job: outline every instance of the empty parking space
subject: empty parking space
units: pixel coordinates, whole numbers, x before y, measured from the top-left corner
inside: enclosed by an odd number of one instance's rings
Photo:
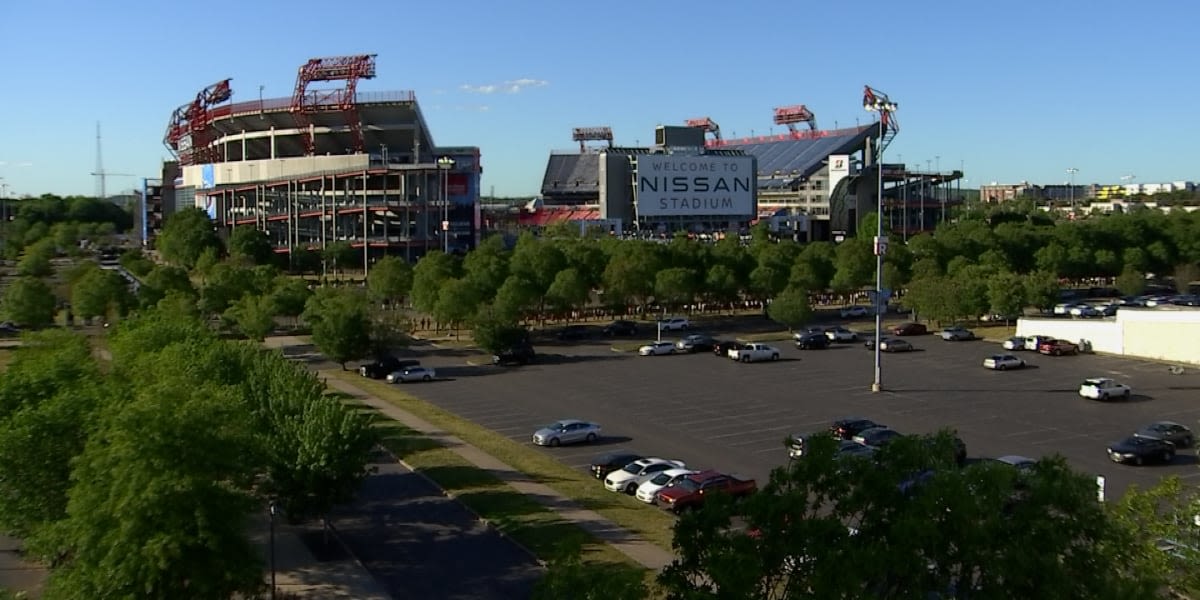
[[[536,426],[565,417],[601,422],[608,439],[595,447],[545,449],[568,465],[578,467],[599,452],[619,448],[688,461],[690,466],[718,468],[764,479],[772,468],[786,463],[783,441],[790,432],[822,430],[834,419],[849,416],[867,416],[903,432],[922,433],[949,427],[957,430],[973,456],[1064,454],[1079,470],[1106,476],[1112,494],[1134,483],[1149,485],[1166,474],[1191,475],[1196,471],[1192,450],[1183,451],[1171,466],[1136,468],[1110,463],[1104,447],[1149,422],[1166,419],[1196,426],[1200,408],[1193,400],[1200,385],[1200,374],[1173,375],[1161,364],[1096,355],[1049,357],[1020,352],[1031,368],[996,373],[981,368],[982,358],[1002,351],[991,342],[945,342],[933,335],[911,337],[917,352],[884,355],[884,393],[870,393],[874,354],[857,343],[804,352],[780,341],[781,361],[745,364],[707,354],[648,357],[615,352],[604,342],[555,345],[541,363],[520,368],[462,367],[463,357],[429,357],[429,364],[459,365],[447,380],[405,388],[440,407],[524,442]],[[1082,379],[1097,376],[1115,377],[1132,386],[1135,394],[1131,402],[1100,403],[1081,399],[1076,392]]]

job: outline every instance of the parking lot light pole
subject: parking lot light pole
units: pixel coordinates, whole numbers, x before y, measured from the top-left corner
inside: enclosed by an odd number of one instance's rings
[[[455,163],[454,159],[444,155],[437,160],[437,165],[441,175],[441,187],[443,206],[443,210],[442,233],[444,245],[443,251],[448,254],[449,252],[449,234],[450,230],[449,219],[448,173],[453,167]]]
[[[270,501],[268,510],[270,523],[269,545],[270,563],[270,598],[273,600],[276,598],[276,563],[275,540],[275,517],[277,513],[277,506],[274,500]]]
[[[877,393],[882,391],[882,353],[881,349],[883,309],[886,305],[883,298],[883,258],[887,250],[888,241],[883,232],[883,161],[884,141],[892,114],[899,106],[891,101],[886,94],[866,86],[863,100],[864,109],[879,113],[879,135],[876,146],[877,196],[877,221],[876,234],[873,241],[873,249],[876,259],[876,279],[874,305],[875,316],[874,357],[874,375],[871,391]]]

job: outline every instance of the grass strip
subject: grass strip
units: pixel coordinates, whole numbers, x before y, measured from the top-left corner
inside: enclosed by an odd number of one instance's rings
[[[675,517],[626,495],[610,492],[590,474],[574,470],[530,446],[519,443],[488,429],[401,391],[392,385],[359,377],[349,372],[330,370],[321,372],[324,376],[340,378],[376,396],[424,419],[450,434],[457,437],[554,490],[583,507],[593,511],[623,528],[664,549],[670,550]]]

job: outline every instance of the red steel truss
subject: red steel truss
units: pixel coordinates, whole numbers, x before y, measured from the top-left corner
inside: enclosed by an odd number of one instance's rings
[[[370,79],[375,77],[375,54],[312,58],[299,68],[290,110],[296,122],[307,155],[313,155],[315,148],[315,141],[310,128],[313,122],[312,116],[321,112],[342,112],[350,129],[355,150],[361,152],[363,148],[362,126],[357,112],[356,87],[359,79]],[[346,85],[342,89],[308,91],[309,84],[321,81],[344,81]]]
[[[614,136],[611,127],[605,126],[597,126],[595,127],[577,127],[572,129],[572,139],[579,142],[580,146],[580,152],[582,153],[586,150],[585,141],[606,141],[612,148]]]
[[[717,142],[721,142],[722,138],[719,125],[709,117],[702,117],[700,118],[688,119],[685,123],[686,126],[699,128],[703,129],[706,133],[711,133]]]
[[[865,109],[879,113],[883,127],[883,131],[879,143],[884,150],[899,132],[899,125],[893,114],[898,109],[898,104],[891,101],[889,97],[884,93],[868,85],[864,87],[863,104]]]
[[[817,131],[818,129],[814,114],[804,105],[791,105],[793,106],[777,107],[774,110],[774,123],[778,125],[786,125],[791,133],[796,134],[796,124],[801,123],[807,123],[810,131]]]
[[[179,159],[180,164],[184,165],[213,162],[220,158],[220,148],[210,147],[211,142],[209,129],[210,121],[208,112],[211,107],[229,100],[232,96],[231,79],[225,79],[209,86],[200,91],[192,102],[178,107],[172,114],[163,140],[168,149]]]

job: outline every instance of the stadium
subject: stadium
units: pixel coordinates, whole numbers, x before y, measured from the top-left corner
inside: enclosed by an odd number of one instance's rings
[[[963,173],[911,170],[901,164],[885,164],[881,170],[875,165],[879,143],[886,147],[899,131],[895,121],[831,130],[818,129],[815,116],[804,104],[774,108],[774,124],[787,127],[786,133],[735,139],[723,139],[719,125],[710,117],[686,120],[682,126],[658,126],[653,147],[623,147],[614,145],[611,127],[578,127],[571,132],[580,149],[551,152],[543,177],[539,198],[521,210],[516,219],[521,226],[542,227],[558,223],[579,224],[580,228],[599,227],[614,235],[641,237],[667,237],[678,231],[701,236],[740,232],[764,220],[776,234],[801,241],[838,240],[854,235],[860,217],[876,210],[880,170],[883,176],[884,218],[892,230],[905,236],[934,228],[961,199],[953,188]],[[733,184],[712,192],[668,181],[672,194],[665,194],[654,177],[666,165],[676,169],[709,166],[725,171],[750,168],[751,189],[739,192]],[[685,200],[664,211],[664,195]]]
[[[431,248],[460,253],[476,245],[480,233],[479,188],[482,170],[477,146],[437,146],[413,91],[358,92],[357,84],[376,75],[375,55],[312,58],[299,67],[292,97],[261,98],[233,103],[232,79],[211,84],[171,114],[163,142],[178,160],[165,163],[160,188],[147,191],[143,227],[154,228],[177,207],[202,206],[225,235],[237,227],[254,227],[266,231],[279,254],[343,243],[362,250],[364,264],[388,253],[416,260]],[[316,85],[332,83],[338,87],[315,90]]]

